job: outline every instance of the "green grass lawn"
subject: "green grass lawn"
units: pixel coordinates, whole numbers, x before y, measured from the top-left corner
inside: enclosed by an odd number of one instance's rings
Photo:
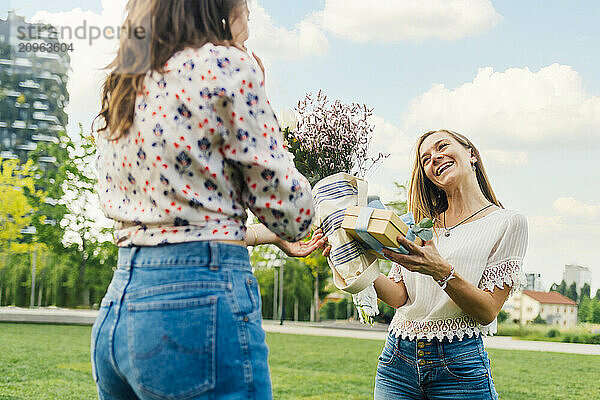
[[[0,323],[0,400],[96,399],[89,361],[89,337],[91,328],[86,326],[35,325]],[[268,334],[268,341],[271,352],[270,361],[275,399],[371,399],[376,365],[383,341],[279,334]],[[494,379],[502,400],[541,399],[548,400],[600,399],[600,381],[597,374],[600,369],[600,356],[592,356],[521,351],[490,350]]]

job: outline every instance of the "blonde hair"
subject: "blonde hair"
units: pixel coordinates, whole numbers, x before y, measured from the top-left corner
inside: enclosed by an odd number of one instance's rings
[[[424,218],[429,218],[433,220],[439,220],[440,215],[448,209],[448,202],[445,192],[434,185],[426,175],[422,164],[420,160],[420,147],[423,141],[429,136],[435,133],[447,133],[466,149],[471,149],[474,155],[477,159],[475,173],[480,190],[488,201],[502,208],[504,208],[496,197],[486,173],[480,153],[470,140],[463,135],[449,130],[442,129],[427,132],[418,139],[416,144],[415,155],[408,193],[408,208],[413,214],[416,222],[420,221]]]

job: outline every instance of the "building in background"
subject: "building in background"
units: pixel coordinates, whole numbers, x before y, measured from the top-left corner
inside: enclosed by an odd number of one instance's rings
[[[9,159],[18,159],[22,162],[26,161],[29,153],[37,148],[39,142],[57,142],[58,131],[66,131],[68,117],[64,110],[69,99],[67,89],[67,74],[70,64],[70,59],[67,47],[59,42],[56,35],[50,35],[48,27],[42,29],[40,24],[30,24],[25,22],[24,18],[9,12],[6,20],[0,19],[0,158]],[[49,167],[56,161],[53,157],[42,157],[38,160],[42,169]],[[41,51],[40,44],[45,50]],[[49,45],[53,45],[49,52]]]
[[[587,283],[591,287],[592,278],[591,277],[591,271],[586,267],[578,265],[572,264],[567,264],[564,269],[563,278],[566,283],[566,286],[569,287],[572,283],[576,284],[577,292],[579,295],[583,286]]]
[[[527,283],[524,289],[526,290],[539,291],[544,291],[544,285],[540,273],[526,273],[526,279]]]
[[[546,292],[538,291],[524,290],[520,293],[517,293],[505,303],[503,310],[509,313],[509,319],[523,324],[531,322],[539,316],[543,320],[549,325],[554,325],[563,328],[571,328],[576,326],[577,322],[577,313],[578,307],[576,302],[557,292]]]

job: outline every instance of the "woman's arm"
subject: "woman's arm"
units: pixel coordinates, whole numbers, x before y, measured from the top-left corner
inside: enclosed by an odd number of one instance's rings
[[[318,248],[322,248],[327,240],[320,228],[313,232],[313,233],[309,241],[303,241],[289,242],[280,238],[263,224],[253,224],[248,226],[245,241],[246,246],[253,246],[265,244],[274,244],[283,251],[287,255],[293,257],[306,257]]]
[[[492,292],[480,289],[467,282],[459,275],[454,274],[455,278],[448,281],[445,291],[449,296],[462,310],[473,318],[482,325],[487,325],[494,321],[509,295],[511,287],[507,286],[501,289],[497,288]]]
[[[404,305],[408,298],[406,288],[403,281],[397,282],[397,283],[383,274],[381,274],[374,280],[374,286],[377,293],[377,297],[384,302],[394,308],[398,308]]]
[[[458,274],[454,272],[454,277],[448,281],[445,290],[449,296],[464,312],[483,325],[493,322],[502,307],[510,292],[511,287],[498,288],[492,292],[477,288],[465,280]],[[400,235],[398,242],[410,252],[407,256],[387,249],[382,250],[387,257],[411,271],[432,276],[434,280],[439,281],[445,279],[450,273],[453,267],[441,257],[432,241],[427,241],[421,248]]]
[[[398,308],[404,305],[408,298],[406,287],[403,281],[397,282],[387,277],[383,274],[380,274],[373,283],[377,294],[377,297],[384,302],[394,308]],[[327,238],[324,236],[324,247],[323,256],[328,257],[332,246],[327,244]]]

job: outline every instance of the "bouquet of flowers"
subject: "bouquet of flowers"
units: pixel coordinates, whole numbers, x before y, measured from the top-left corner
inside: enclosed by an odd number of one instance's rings
[[[293,154],[296,167],[309,181],[313,187],[313,191],[319,191],[318,187],[328,180],[337,179],[338,173],[344,173],[361,178],[375,165],[387,156],[381,153],[374,157],[370,156],[368,151],[374,127],[369,121],[373,110],[362,104],[353,103],[345,104],[338,100],[331,103],[320,90],[316,96],[309,94],[299,102],[295,110],[298,116],[297,124],[292,124],[284,129],[284,135],[289,151]],[[372,324],[372,317],[378,314],[377,297],[372,282],[358,292],[350,291],[351,282],[347,281],[343,284],[335,283],[339,288],[352,293],[353,300],[358,309],[360,320]],[[329,237],[334,249],[328,261],[333,272],[335,281],[338,266],[336,261],[332,259],[335,247],[352,240],[341,230],[341,219],[338,224],[323,226],[324,233]],[[374,272],[379,273],[377,261],[361,255],[361,262],[368,266],[369,273],[362,277],[370,279]],[[328,208],[327,214],[352,200],[349,196],[344,201],[340,198],[327,206],[321,203],[321,208]],[[323,216],[317,209],[318,221]],[[359,246],[357,242],[347,244]]]
[[[353,103],[347,104],[337,100],[331,103],[323,92],[319,91],[316,96],[311,93],[307,94],[305,98],[299,102],[295,110],[298,116],[297,125],[285,127],[283,132],[289,151],[293,154],[296,167],[303,175],[307,177],[311,185],[328,176],[341,172],[345,172],[362,178],[377,163],[388,156],[381,153],[374,157],[368,154],[369,147],[374,127],[369,121],[373,110],[362,104]]]

